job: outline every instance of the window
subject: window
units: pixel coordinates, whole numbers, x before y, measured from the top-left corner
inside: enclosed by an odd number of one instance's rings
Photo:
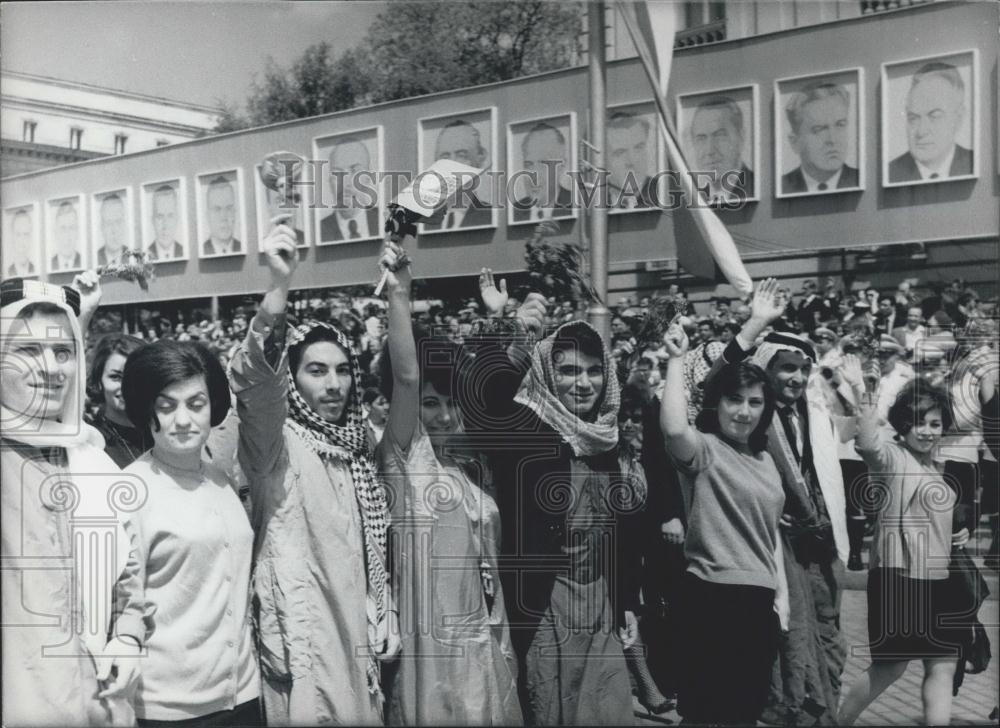
[[[80,150],[81,148],[83,128],[75,127],[71,127],[70,132],[70,148],[74,150]]]
[[[155,142],[157,147],[161,147],[169,145],[171,143],[167,140],[163,139],[159,139]]]
[[[115,134],[115,154],[124,154],[126,150],[127,135],[121,133]]]
[[[25,120],[23,123],[23,142],[35,142],[35,134],[37,126],[37,122],[32,120]]]
[[[725,20],[725,2],[718,2],[706,0],[689,0],[685,5],[685,28],[689,29]]]

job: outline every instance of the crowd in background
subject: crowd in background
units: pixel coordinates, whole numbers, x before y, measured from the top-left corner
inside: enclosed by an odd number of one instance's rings
[[[607,343],[586,323],[581,306],[525,291],[518,300],[484,268],[477,301],[412,301],[408,254],[390,242],[381,257],[389,281],[386,299],[294,298],[290,291],[297,263],[293,231],[278,225],[264,245],[272,282],[259,305],[238,306],[227,320],[174,321],[146,312],[132,337],[100,302],[100,284],[92,272],[77,277],[75,290],[4,281],[5,349],[42,361],[45,402],[80,396],[80,414],[48,404],[32,416],[41,433],[4,431],[4,480],[34,463],[46,473],[79,477],[82,452],[93,472],[117,466],[147,485],[150,497],[123,531],[107,645],[87,648],[101,660],[62,662],[60,680],[79,688],[60,704],[44,689],[18,705],[75,723],[156,725],[350,724],[616,724],[630,722],[632,693],[654,714],[674,708],[691,723],[849,724],[917,658],[924,663],[924,719],[945,724],[964,673],[984,670],[990,649],[982,626],[950,631],[936,621],[944,613],[977,614],[977,591],[968,589],[965,546],[983,516],[993,529],[985,566],[997,570],[997,311],[961,282],[921,289],[911,279],[890,293],[869,289],[852,294],[808,280],[795,292],[771,279],[758,282],[753,297],[692,304],[682,286],[613,306]],[[867,572],[872,665],[854,686],[841,684],[847,648],[839,617],[845,570]],[[4,643],[5,704],[8,667],[26,670],[41,686],[52,686],[29,641]],[[45,505],[18,526],[67,536],[59,511]],[[41,323],[67,334],[48,343],[16,344],[17,327]],[[4,409],[38,407],[13,398],[37,386],[5,378]],[[80,416],[102,436],[54,437]],[[53,573],[36,587],[69,598],[71,587]],[[5,518],[31,508],[4,492]],[[454,567],[435,573],[436,558],[453,559]]]

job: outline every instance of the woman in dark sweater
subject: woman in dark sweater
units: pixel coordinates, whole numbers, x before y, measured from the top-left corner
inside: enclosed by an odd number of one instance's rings
[[[764,372],[750,363],[726,365],[708,381],[703,406],[696,420],[697,430],[689,424],[683,378],[683,359],[689,344],[682,328],[675,323],[664,338],[669,359],[660,416],[667,451],[679,469],[688,517],[684,548],[688,566],[681,589],[678,619],[683,636],[678,691],[678,710],[687,722],[754,724],[765,706],[773,662],[777,651],[778,620],[774,611],[780,582],[778,525],[785,499],[779,474],[766,448],[766,434],[774,409],[774,397]]]

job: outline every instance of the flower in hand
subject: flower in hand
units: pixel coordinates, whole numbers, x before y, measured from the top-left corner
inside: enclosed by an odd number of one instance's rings
[[[670,358],[681,358],[687,353],[689,346],[689,340],[683,328],[679,322],[679,317],[675,317],[675,319],[668,328],[663,338],[664,346]]]

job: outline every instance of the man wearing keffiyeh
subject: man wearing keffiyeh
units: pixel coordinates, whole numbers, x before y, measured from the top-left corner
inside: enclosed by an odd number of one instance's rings
[[[733,363],[749,358],[768,373],[779,403],[768,434],[768,450],[780,471],[786,496],[782,533],[790,609],[789,630],[784,634],[773,676],[769,706],[760,720],[789,725],[833,722],[836,715],[847,646],[839,626],[842,575],[849,551],[842,475],[837,456],[836,428],[823,398],[807,393],[808,374],[817,357],[810,341],[791,333],[772,332],[759,339],[772,322],[781,317],[783,305],[777,294],[777,282],[770,278],[759,285],[754,297],[751,317],[727,347],[717,364]]]
[[[254,588],[265,709],[268,725],[382,724],[379,660],[393,657],[398,650],[398,631],[386,576],[386,536],[388,517],[385,489],[377,477],[362,424],[360,377],[357,357],[344,333],[334,326],[314,321],[301,324],[286,334],[284,312],[292,276],[297,265],[296,235],[290,227],[279,223],[267,237],[264,247],[272,281],[244,342],[231,364],[231,379],[240,417],[240,461],[251,484],[252,520],[256,533]]]

